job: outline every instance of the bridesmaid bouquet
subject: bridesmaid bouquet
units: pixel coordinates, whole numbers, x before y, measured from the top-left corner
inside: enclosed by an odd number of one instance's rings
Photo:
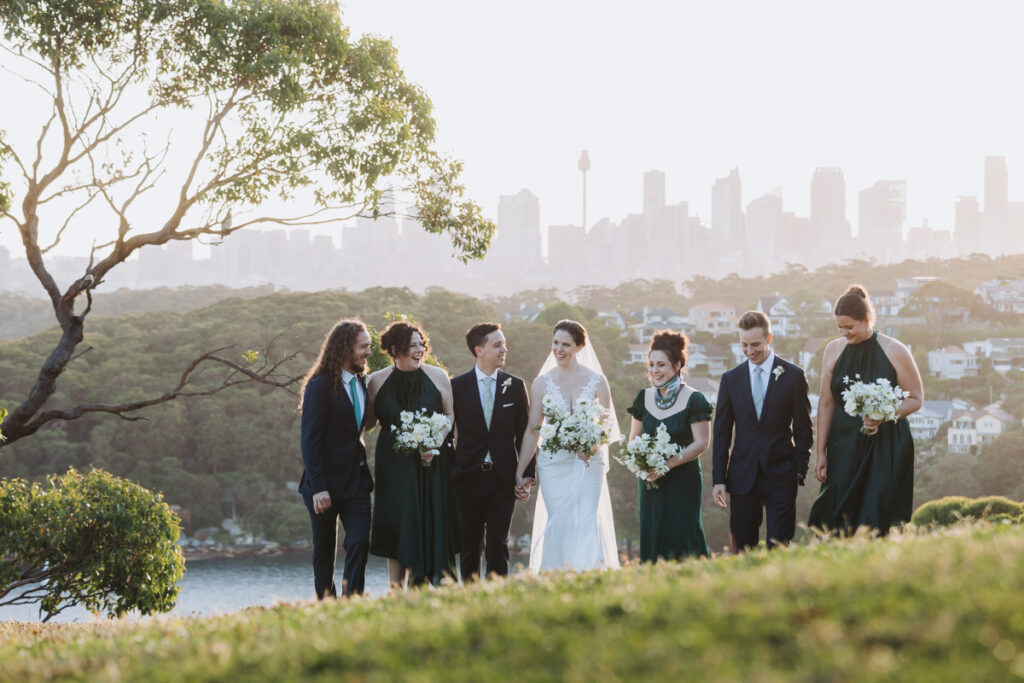
[[[904,399],[908,397],[910,393],[897,386],[893,386],[887,378],[880,378],[871,384],[860,381],[860,375],[856,374],[855,381],[848,376],[843,377],[843,381],[847,388],[843,390],[842,397],[845,403],[844,408],[847,414],[854,417],[867,417],[872,420],[885,421],[896,421],[897,410]],[[860,432],[868,435],[868,430],[862,426]]]
[[[546,451],[558,454],[591,453],[595,448],[609,443],[611,435],[611,418],[608,410],[595,401],[578,398],[573,411],[567,413],[559,407],[557,401],[549,394],[544,397],[542,404],[546,422],[538,428]]]
[[[671,438],[665,426],[660,424],[653,438],[650,434],[642,434],[633,438],[615,458],[637,477],[645,480],[645,485],[648,490],[658,488],[657,482],[646,481],[647,474],[652,473],[663,475],[671,470],[666,460],[677,455],[683,450],[678,445],[671,442]]]
[[[400,425],[392,425],[391,429],[395,434],[395,442],[394,447],[396,451],[413,454],[431,453],[435,456],[439,454],[439,450],[452,427],[450,419],[444,413],[428,413],[424,407],[416,412],[402,411],[400,415]],[[433,461],[420,460],[424,467],[430,467]]]

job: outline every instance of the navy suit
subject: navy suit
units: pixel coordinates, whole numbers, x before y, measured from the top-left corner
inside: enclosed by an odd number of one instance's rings
[[[776,356],[769,374],[760,419],[756,413],[751,387],[749,360],[722,375],[715,412],[713,450],[713,483],[725,485],[731,497],[730,527],[735,545],[739,547],[757,546],[763,508],[766,512],[768,545],[789,542],[795,533],[795,501],[798,483],[802,483],[807,471],[813,438],[807,380],[801,368]]]
[[[343,578],[343,595],[361,594],[364,589],[371,517],[370,493],[373,487],[373,481],[366,459],[366,452],[362,437],[362,424],[356,424],[354,408],[347,392],[338,378],[338,391],[333,393],[327,376],[319,375],[307,382],[303,398],[301,421],[301,447],[304,469],[299,488],[310,514],[313,533],[313,559],[315,587],[318,598],[337,595],[334,576],[339,516],[345,531],[344,548],[346,554]],[[331,506],[326,512],[316,514],[313,507],[313,495],[327,490],[331,499]],[[360,423],[365,423],[365,408]],[[365,383],[360,379],[366,397]]]
[[[460,570],[464,581],[480,574],[481,555],[485,553],[487,572],[507,576],[509,565],[508,539],[515,503],[515,475],[519,459],[519,452],[528,420],[529,400],[523,380],[499,370],[495,384],[491,424],[487,428],[475,368],[452,379],[452,386],[457,438],[452,473],[460,516],[462,539]],[[493,469],[483,464],[487,453],[491,455]],[[534,465],[532,461],[524,476],[533,477]]]

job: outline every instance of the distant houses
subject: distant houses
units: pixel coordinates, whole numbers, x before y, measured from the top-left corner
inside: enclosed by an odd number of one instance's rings
[[[714,302],[693,305],[689,312],[689,323],[694,330],[716,335],[732,333],[736,330],[737,318],[735,308],[726,304]]]
[[[991,443],[1008,428],[1010,424],[1017,419],[1000,408],[997,403],[979,410],[961,410],[954,413],[951,425],[947,434],[947,449],[950,454],[977,454],[982,447]]]
[[[942,378],[957,379],[978,375],[981,359],[989,359],[994,369],[1001,374],[1005,374],[1011,370],[1024,370],[1024,338],[992,338],[986,340],[966,342],[959,346],[948,346],[943,349],[928,351],[928,370],[931,375]]]
[[[984,283],[975,288],[974,292],[980,298],[1001,313],[1013,313],[1020,314],[1024,313],[1024,279],[1014,280],[991,280]]]

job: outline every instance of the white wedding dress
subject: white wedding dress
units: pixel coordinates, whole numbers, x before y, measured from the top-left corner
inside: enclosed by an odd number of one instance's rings
[[[603,447],[591,459],[589,467],[574,454],[547,452],[542,443],[537,455],[537,471],[539,483],[539,492],[534,519],[529,567],[532,572],[559,570],[617,569],[620,565],[606,474],[609,468],[608,447]],[[551,395],[564,411],[569,412],[571,405],[551,376],[546,373],[537,378],[545,383],[545,393]],[[595,400],[599,377],[595,374],[577,397],[572,397],[572,402],[581,397]]]

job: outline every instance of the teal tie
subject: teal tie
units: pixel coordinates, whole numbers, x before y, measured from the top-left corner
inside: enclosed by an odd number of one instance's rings
[[[350,381],[349,385],[350,391],[350,395],[354,410],[357,428],[361,427],[361,414],[358,397],[357,382],[357,378],[353,377]]]
[[[494,397],[492,388],[493,378],[489,377],[485,377],[483,380],[485,384],[484,401],[484,412],[485,420],[488,430],[490,427],[492,418]]]
[[[764,396],[763,385],[761,375],[764,370],[760,367],[756,367],[754,371],[753,382],[753,396],[756,413],[758,420],[761,416]]]

